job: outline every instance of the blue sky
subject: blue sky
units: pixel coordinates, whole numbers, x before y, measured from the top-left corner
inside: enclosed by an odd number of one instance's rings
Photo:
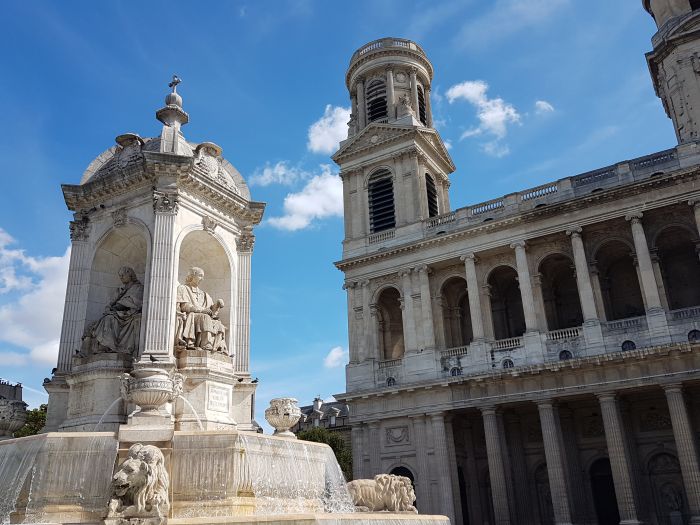
[[[252,374],[260,378],[257,413],[259,421],[270,397],[291,394],[307,405],[317,393],[325,398],[344,389],[347,330],[342,275],[331,263],[341,257],[342,223],[337,179],[329,155],[344,128],[349,100],[343,81],[350,55],[364,43],[385,36],[411,38],[422,44],[434,66],[433,117],[458,167],[451,185],[451,204],[456,208],[675,145],[672,126],[654,94],[644,57],[656,27],[638,0],[482,0],[440,1],[380,0],[347,2],[273,1],[148,2],[16,1],[3,3],[3,30],[0,34],[0,97],[3,109],[0,144],[5,189],[0,202],[0,377],[25,384],[25,399],[33,406],[45,400],[41,383],[54,365],[65,289],[69,242],[67,213],[59,184],[78,182],[87,164],[126,131],[154,137],[160,129],[153,113],[162,105],[172,73],[184,79],[179,89],[191,122],[182,130],[190,141],[213,140],[250,183],[253,199],[267,202],[266,222],[256,229],[252,291]]]

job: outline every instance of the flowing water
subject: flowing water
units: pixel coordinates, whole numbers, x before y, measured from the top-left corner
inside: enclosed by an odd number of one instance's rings
[[[122,398],[120,397],[114,400],[105,411],[102,415],[93,429],[93,432],[96,432],[101,424],[104,418],[108,413],[118,402],[122,400]]]
[[[195,416],[198,423],[199,429],[203,431],[204,429],[199,416],[197,412],[187,398],[183,396],[180,396],[180,400],[181,398],[189,407]]]
[[[41,437],[32,437],[5,441],[0,444],[0,523],[5,524],[10,522],[10,514],[15,510],[18,497],[33,466],[37,455],[43,444]]]

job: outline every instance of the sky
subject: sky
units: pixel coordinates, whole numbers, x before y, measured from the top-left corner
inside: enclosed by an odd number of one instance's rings
[[[188,141],[214,141],[250,184],[252,199],[268,203],[264,220],[258,227],[252,264],[251,371],[259,380],[256,412],[259,423],[271,397],[294,396],[303,404],[344,391],[344,368],[347,361],[347,318],[343,276],[332,264],[340,259],[343,234],[341,184],[330,155],[346,135],[350,101],[343,79],[352,53],[367,42],[386,36],[414,39],[424,48],[434,67],[432,102],[434,122],[458,169],[451,177],[450,200],[454,209],[674,146],[673,128],[653,90],[645,58],[655,26],[639,0],[356,0],[352,2],[211,0],[205,4],[181,1],[9,1],[3,3],[3,29],[0,33],[0,153],[4,191],[0,196],[0,378],[23,383],[25,401],[34,407],[48,399],[41,385],[56,361],[69,257],[69,219],[59,184],[78,183],[87,165],[126,131],[150,138],[161,131],[153,113],[162,106],[173,73],[183,80],[178,89],[191,122],[182,129]]]

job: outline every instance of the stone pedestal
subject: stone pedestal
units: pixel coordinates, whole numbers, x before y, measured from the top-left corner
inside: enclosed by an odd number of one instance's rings
[[[67,414],[67,418],[60,427],[60,431],[110,431],[117,430],[118,426],[126,422],[126,404],[121,400],[120,387],[120,376],[132,369],[132,358],[130,354],[114,353],[100,353],[84,357],[73,357],[72,373],[65,378],[69,388]],[[99,428],[95,427],[102,418]]]
[[[176,430],[198,430],[200,421],[204,430],[236,430],[238,421],[250,423],[251,417],[250,413],[251,397],[256,385],[243,378],[236,378],[232,359],[228,355],[201,350],[181,350],[178,354],[177,363],[179,371],[186,377],[183,394],[175,403]]]

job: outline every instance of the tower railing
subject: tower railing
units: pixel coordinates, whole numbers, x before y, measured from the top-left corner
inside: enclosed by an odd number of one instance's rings
[[[376,40],[369,43],[359,49],[352,55],[351,62],[375,50],[385,48],[401,48],[413,50],[425,55],[424,50],[416,43],[408,39],[394,38],[389,37]]]

